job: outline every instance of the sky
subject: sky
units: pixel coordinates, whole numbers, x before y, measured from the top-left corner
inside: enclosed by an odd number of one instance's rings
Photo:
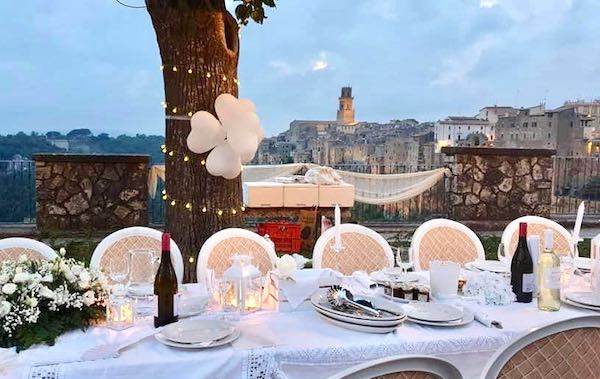
[[[532,106],[546,100],[547,107],[556,107],[567,99],[600,98],[600,24],[596,17],[600,12],[599,0],[277,0],[277,9],[267,9],[268,19],[261,25],[251,23],[241,31],[241,52],[239,65],[240,97],[253,100],[267,135],[274,135],[287,129],[293,119],[333,120],[335,116],[340,87],[352,85],[357,119],[361,121],[384,122],[392,119],[415,118],[421,121],[434,121],[450,115],[475,115],[480,108],[489,105]],[[114,0],[30,0],[0,2],[0,109],[1,114],[0,133],[66,131],[76,128],[90,128],[94,133],[125,134],[164,134],[163,89],[159,55],[154,32],[146,10],[123,7]],[[132,5],[142,5],[144,0],[121,0]],[[229,8],[236,6],[232,0],[227,0]]]

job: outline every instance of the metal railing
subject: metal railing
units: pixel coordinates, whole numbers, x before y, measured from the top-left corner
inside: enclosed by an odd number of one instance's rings
[[[25,161],[17,160],[12,161],[4,160],[0,160],[0,223],[6,223],[29,224],[35,223],[36,210],[35,197],[35,162],[26,160]]]
[[[566,215],[575,214],[581,201],[586,201],[586,215],[600,215],[600,157],[554,157],[553,168],[554,166],[552,197],[552,214],[557,215]]]

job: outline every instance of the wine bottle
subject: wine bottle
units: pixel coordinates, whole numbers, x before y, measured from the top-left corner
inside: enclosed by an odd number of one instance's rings
[[[516,301],[519,302],[527,303],[531,302],[534,289],[535,279],[533,271],[533,262],[527,246],[527,223],[519,223],[519,238],[517,247],[511,262],[511,281],[512,289],[516,297]]]
[[[155,307],[154,326],[157,328],[178,321],[177,298],[178,287],[176,274],[172,264],[170,252],[170,235],[167,231],[162,234],[162,249],[160,265],[156,274],[154,283]]]
[[[560,280],[561,274],[559,257],[553,252],[553,231],[549,229],[544,231],[544,248],[542,253],[539,258],[539,264],[538,271],[539,275],[538,290],[538,309],[545,311],[558,311],[560,308]]]

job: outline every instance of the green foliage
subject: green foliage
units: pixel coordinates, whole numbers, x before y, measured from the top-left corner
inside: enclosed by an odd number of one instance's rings
[[[236,0],[242,2],[235,9],[235,15],[239,22],[244,25],[247,25],[250,19],[257,23],[262,24],[267,17],[265,11],[264,6],[271,7],[271,8],[276,7],[275,0]]]

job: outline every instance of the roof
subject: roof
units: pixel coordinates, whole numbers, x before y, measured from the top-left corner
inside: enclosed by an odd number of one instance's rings
[[[461,116],[448,116],[447,119],[439,121],[439,123],[446,124],[465,124],[486,125],[490,123],[486,120],[475,117]]]

